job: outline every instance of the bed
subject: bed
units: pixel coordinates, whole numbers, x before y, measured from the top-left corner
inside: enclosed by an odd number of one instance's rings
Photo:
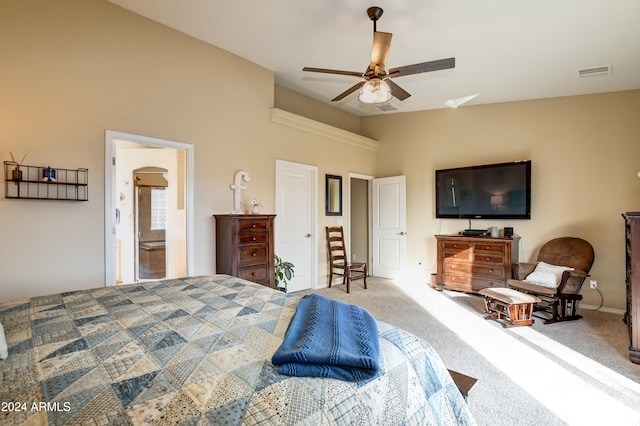
[[[364,382],[352,382],[327,378],[296,377],[279,374],[270,359],[280,346],[300,299],[226,274],[149,282],[65,293],[0,303],[0,323],[4,326],[9,352],[8,358],[0,361],[0,423],[4,425],[35,424],[186,424],[335,425],[450,424],[471,425],[475,423],[461,395],[439,357],[426,342],[398,328],[378,321],[381,373],[375,379]]]

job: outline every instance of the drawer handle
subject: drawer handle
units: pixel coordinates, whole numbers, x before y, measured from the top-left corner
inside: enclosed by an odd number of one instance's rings
[[[455,267],[456,266],[452,265],[451,264],[450,269],[455,269]]]
[[[490,257],[487,257],[486,260],[489,261],[490,259]]]
[[[457,254],[454,254],[453,257],[456,258],[457,258]]]
[[[490,246],[487,246],[486,249],[489,250],[490,250]]]
[[[256,276],[257,275],[256,272],[252,272],[251,274],[252,276]]]
[[[489,269],[489,272],[492,273],[493,271],[493,269]]]
[[[255,253],[254,251],[252,254],[253,257],[256,257],[257,255],[256,251]]]
[[[252,228],[256,228],[256,225],[254,224],[252,224]]]
[[[256,237],[252,237],[252,241],[256,241]]]

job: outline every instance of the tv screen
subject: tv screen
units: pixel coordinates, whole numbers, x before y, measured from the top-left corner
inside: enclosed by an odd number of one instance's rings
[[[530,219],[531,191],[531,160],[515,162],[436,170],[436,218],[500,219]]]

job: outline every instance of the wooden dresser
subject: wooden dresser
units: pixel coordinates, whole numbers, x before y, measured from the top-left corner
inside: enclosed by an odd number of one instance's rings
[[[511,278],[512,264],[518,263],[518,253],[519,237],[509,238],[475,237],[456,235],[436,235],[437,245],[437,289],[444,288],[472,293],[476,293],[483,288],[494,287],[506,287],[506,280]]]
[[[216,272],[235,276],[273,288],[274,284],[274,215],[261,215],[227,214],[225,215],[214,215],[216,234]]]
[[[630,340],[629,353],[630,360],[636,364],[640,364],[640,212],[628,212],[622,215],[625,219],[626,241],[626,279],[627,307],[624,320],[628,327]]]

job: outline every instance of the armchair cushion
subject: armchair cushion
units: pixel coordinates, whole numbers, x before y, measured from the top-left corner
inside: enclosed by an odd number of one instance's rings
[[[546,296],[551,297],[555,296],[557,292],[557,288],[545,287],[513,279],[509,279],[507,282],[508,287],[528,293],[533,294],[540,296]]]
[[[512,275],[513,279],[522,281],[535,269],[536,265],[535,263],[524,263],[520,262],[522,263],[517,263],[512,265]]]
[[[538,262],[533,272],[532,272],[525,277],[524,281],[528,283],[550,288],[557,288],[560,284],[564,271],[573,271],[574,268],[549,264],[545,262]]]

